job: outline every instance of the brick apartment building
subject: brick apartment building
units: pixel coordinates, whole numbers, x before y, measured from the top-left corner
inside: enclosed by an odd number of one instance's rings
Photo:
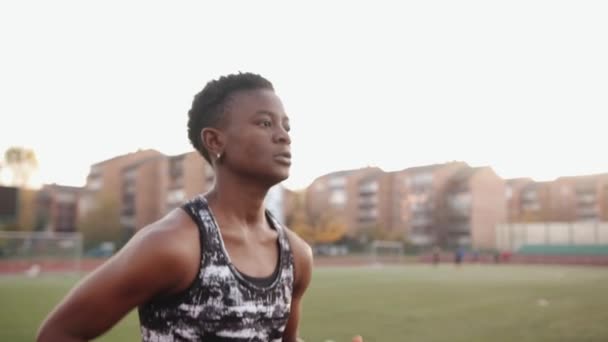
[[[316,216],[326,212],[342,217],[348,224],[349,234],[359,233],[367,229],[380,228],[394,237],[405,236],[413,244],[427,246],[437,243],[446,246],[453,246],[457,244],[472,245],[476,247],[492,247],[494,239],[494,225],[506,221],[505,182],[488,167],[473,168],[462,162],[449,163],[415,167],[388,173],[376,168],[369,168],[332,173],[316,179],[307,190],[307,204],[309,212]]]
[[[163,190],[166,185],[166,177],[162,177],[162,165],[166,158],[164,155],[156,156],[128,165],[121,170],[121,188],[120,223],[122,227],[130,232],[132,232],[156,220],[160,219],[164,208],[161,201]]]
[[[125,231],[133,232],[159,219],[167,213],[198,194],[208,191],[212,186],[215,178],[212,167],[195,151],[171,156],[167,156],[157,151],[151,150],[144,150],[110,159],[93,165],[85,187],[84,195],[80,202],[81,208],[80,215],[85,215],[88,210],[92,210],[104,200],[116,201],[119,209],[118,218],[108,218],[118,223]],[[284,191],[283,187],[279,186],[270,190],[267,200],[267,204],[275,214],[279,220],[283,220],[282,196]]]
[[[52,184],[48,184],[39,189],[31,189],[0,186],[0,229],[14,229],[26,231],[71,232],[76,231],[78,203],[82,188]]]
[[[356,196],[357,203],[356,212],[356,226],[358,231],[377,228],[381,229],[388,234],[399,234],[400,232],[396,231],[392,221],[393,211],[392,202],[393,174],[384,172],[379,169],[362,177],[358,180]]]
[[[134,231],[161,218],[165,214],[187,199],[207,190],[213,182],[213,173],[211,168],[203,158],[196,151],[173,156],[167,156],[155,150],[144,150],[113,158],[93,165],[87,180],[84,199],[80,201],[82,208],[80,215],[86,214],[87,210],[92,210],[103,200],[109,200],[117,203],[119,210],[119,217],[115,219],[125,230]]]
[[[16,226],[18,223],[21,210],[19,202],[20,198],[19,193],[20,188],[9,186],[0,186],[0,228]]]
[[[552,188],[551,205],[554,213],[553,218],[556,221],[604,221],[608,220],[608,174],[593,175],[568,177],[561,177],[552,182]]]
[[[163,214],[180,205],[182,202],[210,189],[214,181],[214,173],[212,168],[202,156],[196,152],[190,152],[182,154],[168,157],[165,163],[162,167],[164,172],[167,176],[167,183],[164,189],[166,189],[162,195],[163,203]]]
[[[527,185],[534,182],[531,178],[517,178],[513,179],[509,179],[505,180],[505,196],[507,203],[507,222],[515,222],[521,219],[523,213],[522,192]]]
[[[360,181],[368,176],[381,173],[381,169],[373,167],[359,169],[340,171],[324,175],[315,179],[306,190],[306,206],[309,217],[313,218],[328,215],[338,218],[343,221],[347,228],[347,234],[351,236],[357,232],[360,226],[359,219],[365,217],[359,215],[359,200]]]
[[[467,167],[459,170],[450,177],[442,196],[443,200],[440,204],[439,222],[436,226],[439,245],[451,247],[462,245],[478,248],[493,248],[496,244],[496,225],[507,221],[507,209],[505,195],[505,182],[489,167]]]
[[[61,232],[75,232],[77,229],[77,219],[79,199],[83,188],[78,187],[66,186],[54,184],[45,185],[36,193],[35,216],[34,228],[46,231]]]
[[[451,163],[429,165],[409,168],[394,172],[393,205],[395,212],[393,216],[393,226],[399,227],[407,237],[410,242],[416,245],[429,245],[434,243],[437,237],[436,226],[437,214],[436,210],[445,190],[446,185],[451,177],[460,169],[469,168],[465,162],[449,162]]]
[[[135,152],[115,157],[92,165],[84,188],[78,204],[79,208],[78,215],[81,218],[91,211],[99,207],[101,203],[106,201],[122,208],[123,204],[122,188],[123,184],[123,169],[131,165],[153,157],[159,157],[163,155],[155,150],[139,150]],[[119,222],[119,217],[107,218],[111,221]]]
[[[530,179],[519,179],[507,180],[507,188],[506,193],[508,204],[508,222],[568,222],[591,221],[608,221],[608,174],[593,175],[568,177],[561,177],[549,182],[535,182]]]

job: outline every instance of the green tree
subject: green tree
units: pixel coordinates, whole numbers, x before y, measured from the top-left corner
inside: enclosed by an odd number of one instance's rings
[[[332,243],[341,239],[346,235],[347,227],[343,220],[333,211],[329,209],[319,212],[315,212],[306,207],[306,194],[302,192],[295,194],[291,207],[286,216],[286,224],[298,235],[309,243]]]
[[[81,217],[77,222],[78,229],[83,233],[84,244],[85,250],[96,246],[102,242],[114,242],[117,246],[122,242],[123,236],[123,230],[120,224],[120,210],[119,205],[116,201],[106,197],[99,197],[94,200],[95,206]]]

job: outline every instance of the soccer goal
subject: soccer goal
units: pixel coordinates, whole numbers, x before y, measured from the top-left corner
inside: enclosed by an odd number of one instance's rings
[[[404,261],[405,249],[403,243],[395,241],[389,241],[375,240],[370,243],[370,255],[372,264],[377,265],[381,265],[389,263],[399,263]]]
[[[32,277],[36,276],[42,272],[51,272],[74,273],[80,271],[80,265],[83,252],[83,241],[81,233],[30,232],[16,232],[0,231],[0,273],[24,274]]]

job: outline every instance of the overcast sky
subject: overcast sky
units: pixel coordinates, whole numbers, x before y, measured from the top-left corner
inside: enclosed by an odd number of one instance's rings
[[[102,1],[46,2],[13,1],[0,3],[0,151],[17,144],[35,149],[41,166],[37,181],[83,186],[90,164],[141,148],[153,148],[170,155],[191,151],[186,132],[187,112],[194,94],[209,80],[226,73],[250,70],[271,79],[291,118],[293,160],[292,175],[285,185],[291,188],[305,187],[316,177],[331,171],[371,165],[390,171],[414,166],[460,159],[474,166],[489,165],[503,178],[529,176],[542,181],[565,175],[608,172],[608,122],[608,1],[527,1],[483,1],[349,2],[306,2],[293,5],[276,2],[215,2],[211,3]]]

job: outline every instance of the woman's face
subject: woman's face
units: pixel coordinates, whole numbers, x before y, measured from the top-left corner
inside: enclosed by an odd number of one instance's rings
[[[288,178],[291,161],[289,126],[289,119],[286,114],[281,101],[273,90],[260,89],[255,90],[235,92],[228,101],[225,112],[227,123],[224,128],[225,140],[224,156],[222,158],[222,163],[236,173],[257,179],[270,185],[274,185]]]

